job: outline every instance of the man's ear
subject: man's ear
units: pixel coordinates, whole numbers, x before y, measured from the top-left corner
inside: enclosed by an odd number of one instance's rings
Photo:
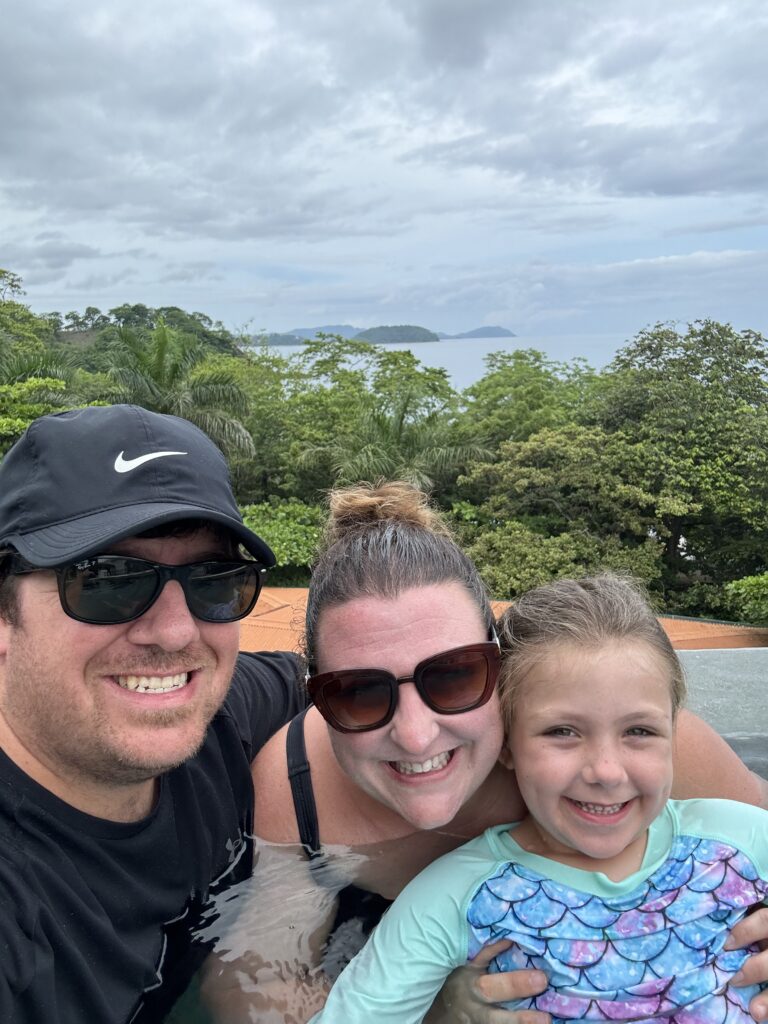
[[[505,739],[499,755],[499,761],[506,769],[514,770],[514,760],[512,752],[510,748],[508,739]]]

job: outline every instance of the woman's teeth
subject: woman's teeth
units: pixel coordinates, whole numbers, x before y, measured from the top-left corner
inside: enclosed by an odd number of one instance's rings
[[[166,693],[181,688],[188,682],[189,674],[185,672],[176,675],[166,676],[120,675],[115,677],[117,682],[121,687],[134,691],[146,693]]]
[[[396,761],[391,763],[397,772],[404,775],[421,774],[439,770],[445,767],[448,763],[451,757],[451,752],[446,751],[431,758],[423,762],[418,763],[414,762]]]

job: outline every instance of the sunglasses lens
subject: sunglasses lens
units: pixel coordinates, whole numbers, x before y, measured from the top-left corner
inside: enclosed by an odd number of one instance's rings
[[[198,618],[213,622],[232,622],[247,615],[255,605],[261,587],[261,575],[253,564],[210,562],[192,566],[185,588],[190,611]]]
[[[79,619],[94,624],[113,624],[128,621],[138,615],[150,605],[159,588],[159,578],[151,566],[140,560],[110,556],[86,560],[68,567],[64,578],[62,594],[69,612]]]
[[[495,680],[495,674],[491,680],[491,664],[486,654],[478,651],[465,651],[457,650],[437,657],[422,667],[420,681],[425,695],[437,712],[456,713],[468,710],[482,703],[489,683]]]
[[[394,678],[375,670],[362,670],[350,678],[334,678],[332,674],[330,680],[321,687],[322,699],[327,710],[340,727],[352,731],[375,728],[387,720],[393,703]]]
[[[196,617],[211,622],[232,622],[244,617],[252,610],[260,593],[262,577],[257,565],[250,563],[208,562],[176,567],[165,567],[135,558],[107,555],[77,562],[65,570],[61,592],[65,610],[76,619],[92,624],[116,624],[128,622],[142,615],[150,608],[167,579],[174,578],[182,583],[189,611]]]

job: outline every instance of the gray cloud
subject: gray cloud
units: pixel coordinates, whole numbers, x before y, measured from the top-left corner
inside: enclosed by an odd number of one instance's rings
[[[22,273],[35,308],[66,302],[110,306],[126,300],[196,306],[224,319],[268,314],[284,328],[322,310],[331,321],[424,320],[441,314],[446,331],[474,325],[495,310],[513,327],[574,323],[591,330],[603,315],[650,320],[705,303],[731,317],[761,315],[745,286],[758,280],[732,253],[768,250],[766,227],[768,135],[766,50],[768,15],[761,0],[620,1],[607,5],[591,0],[373,0],[362,9],[357,0],[182,0],[64,4],[62,0],[31,0],[3,24],[0,171],[0,263]],[[715,235],[727,259],[703,258]]]

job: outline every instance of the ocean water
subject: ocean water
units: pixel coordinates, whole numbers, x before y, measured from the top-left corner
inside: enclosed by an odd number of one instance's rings
[[[625,345],[629,339],[617,334],[595,334],[591,335],[567,335],[557,336],[529,335],[512,338],[484,338],[449,340],[432,343],[409,344],[403,343],[393,343],[381,347],[394,350],[409,350],[425,365],[443,368],[447,370],[453,386],[458,390],[462,390],[474,383],[483,376],[487,368],[485,362],[486,356],[494,352],[510,352],[521,349],[534,349],[544,352],[547,357],[553,360],[568,362],[578,357],[584,358],[593,368],[600,369],[610,362],[617,350]]]

